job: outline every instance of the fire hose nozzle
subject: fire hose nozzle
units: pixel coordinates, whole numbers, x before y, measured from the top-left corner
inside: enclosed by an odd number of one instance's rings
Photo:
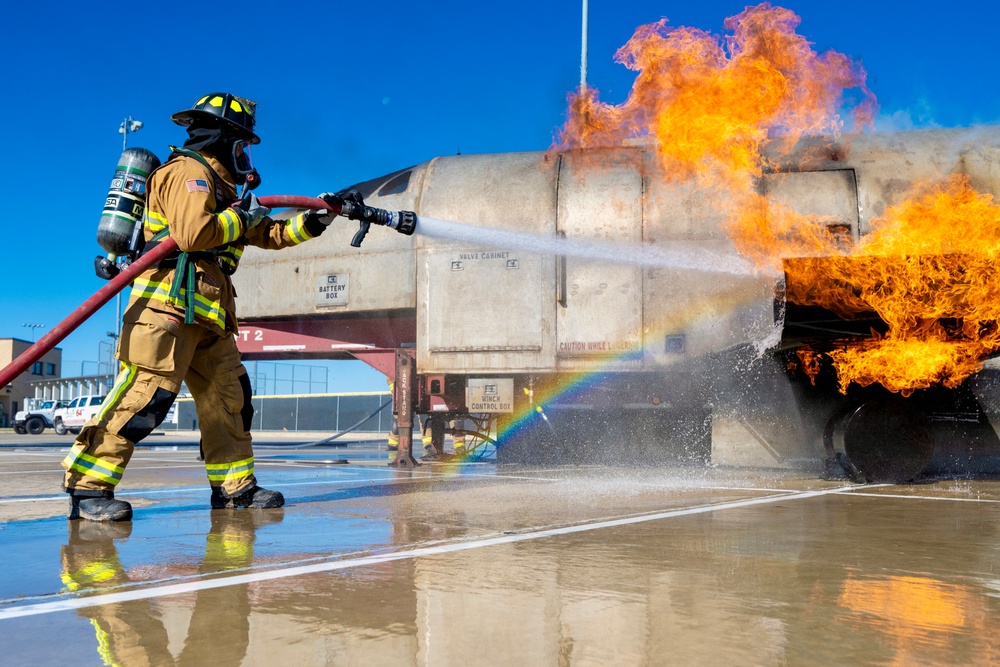
[[[350,243],[352,247],[359,247],[366,235],[371,224],[387,226],[405,235],[412,235],[416,227],[416,214],[412,211],[389,211],[346,201],[342,204],[340,215],[359,221],[359,229]]]

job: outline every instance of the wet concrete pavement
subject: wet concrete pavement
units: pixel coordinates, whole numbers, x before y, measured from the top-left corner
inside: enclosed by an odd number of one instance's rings
[[[58,465],[70,442],[51,436],[52,448],[29,436],[0,436],[0,548],[5,574],[0,580],[0,655],[4,664],[249,665],[711,665],[990,665],[1000,661],[1000,481],[953,479],[908,486],[865,486],[823,481],[810,474],[729,469],[629,469],[573,466],[540,468],[434,464],[403,473],[384,466],[384,442],[356,441],[341,448],[280,449],[292,438],[257,437],[257,475],[263,485],[284,491],[288,506],[274,511],[209,511],[204,470],[193,447],[180,436],[164,436],[161,448],[138,450],[118,492],[136,507],[132,523],[108,525],[67,521]]]

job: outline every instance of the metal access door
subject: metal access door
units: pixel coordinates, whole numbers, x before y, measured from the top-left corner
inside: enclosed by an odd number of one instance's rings
[[[801,214],[819,216],[818,223],[826,226],[830,233],[841,240],[846,247],[859,240],[859,206],[856,176],[854,169],[837,169],[839,170],[782,172],[765,174],[761,182],[764,193],[772,205],[786,205]]]
[[[601,244],[609,249],[621,244],[621,262],[587,259],[571,252],[557,261],[556,291],[557,309],[557,366],[562,369],[613,370],[617,368],[634,368],[641,365],[642,336],[642,268],[629,264],[629,246],[638,246],[642,240],[642,177],[640,173],[641,150],[627,148],[604,151],[568,153],[562,156],[558,184],[557,231],[568,239]]]

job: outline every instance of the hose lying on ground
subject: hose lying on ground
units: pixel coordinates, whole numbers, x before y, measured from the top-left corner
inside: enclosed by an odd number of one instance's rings
[[[362,425],[376,416],[384,409],[391,404],[392,400],[391,398],[385,402],[376,410],[348,428],[326,438],[312,442],[288,445],[268,445],[269,448],[290,449],[295,449],[316,446],[328,443],[340,437],[357,429]]]

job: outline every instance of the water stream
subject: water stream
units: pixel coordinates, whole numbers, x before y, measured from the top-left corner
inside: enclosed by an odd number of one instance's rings
[[[470,224],[419,216],[415,231],[429,237],[468,242],[478,248],[516,249],[538,253],[640,266],[690,270],[735,275],[751,275],[757,271],[746,259],[734,254],[715,253],[702,247],[703,241],[672,240],[667,247],[618,242],[566,238],[557,236],[483,227]]]

